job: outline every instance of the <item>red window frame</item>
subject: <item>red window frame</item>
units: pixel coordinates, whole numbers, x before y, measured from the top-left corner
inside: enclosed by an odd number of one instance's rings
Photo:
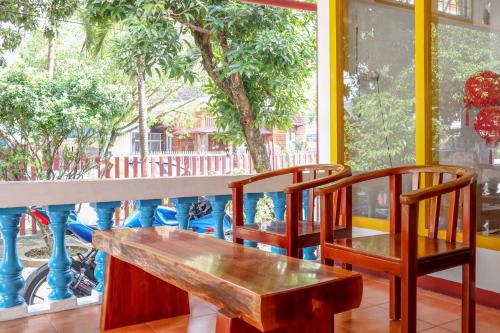
[[[271,6],[282,7],[293,9],[302,10],[306,11],[317,12],[317,4],[300,1],[290,0],[240,0],[241,2],[258,4]]]

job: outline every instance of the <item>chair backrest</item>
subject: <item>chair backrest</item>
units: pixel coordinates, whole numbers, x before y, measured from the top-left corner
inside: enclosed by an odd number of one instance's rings
[[[437,239],[441,206],[443,196],[449,194],[449,200],[446,225],[446,242],[455,242],[457,234],[457,224],[461,192],[463,205],[462,220],[464,235],[464,243],[470,242],[465,239],[475,231],[475,203],[476,175],[473,169],[464,167],[450,166],[409,166],[404,167],[385,169],[361,174],[340,180],[331,185],[320,188],[316,192],[322,199],[321,204],[327,212],[322,220],[328,223],[327,228],[340,223],[340,210],[342,206],[345,223],[349,224],[351,217],[349,212],[352,207],[352,186],[367,181],[385,177],[389,177],[390,191],[390,233],[402,233],[402,224],[406,223],[415,234],[418,230],[418,223],[419,203],[430,200],[429,211],[429,228],[428,237]],[[403,175],[410,174],[412,181],[411,192],[402,193]],[[333,239],[328,230],[326,240]],[[404,221],[408,218],[412,221]]]
[[[244,186],[259,181],[288,174],[292,174],[292,184],[283,190],[287,198],[287,219],[297,220],[302,218],[303,211],[302,200],[302,191],[309,191],[308,204],[308,214],[307,219],[312,222],[314,215],[315,203],[314,188],[321,186],[351,175],[351,170],[348,166],[332,164],[316,164],[312,165],[306,165],[276,170],[259,174],[237,181],[230,183],[229,187],[233,189],[233,218],[238,226],[243,223],[243,215],[238,207],[242,207],[243,193]],[[310,175],[304,180],[306,174]],[[293,212],[289,211],[293,206]]]

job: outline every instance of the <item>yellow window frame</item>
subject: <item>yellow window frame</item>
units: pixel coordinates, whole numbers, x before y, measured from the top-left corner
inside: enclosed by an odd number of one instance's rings
[[[432,77],[431,31],[433,16],[438,11],[432,7],[437,5],[437,1],[417,1],[413,7],[415,14],[415,83],[416,89],[415,93],[416,105],[416,164],[432,164],[432,111],[431,107]],[[331,107],[330,111],[331,159],[331,163],[344,163],[345,148],[344,135],[344,90],[343,73],[345,66],[346,51],[344,43],[346,18],[348,11],[348,0],[329,0],[330,22],[330,52],[331,74]],[[353,220],[353,226],[387,232],[389,228],[388,221],[384,220],[355,216]],[[477,247],[500,251],[500,238],[485,236],[477,234]],[[419,235],[427,235],[428,231],[426,217],[427,206],[423,203],[420,208]],[[444,232],[439,232],[439,238],[445,238]],[[458,232],[457,239],[461,240],[462,235]],[[422,179],[424,187],[428,179]]]

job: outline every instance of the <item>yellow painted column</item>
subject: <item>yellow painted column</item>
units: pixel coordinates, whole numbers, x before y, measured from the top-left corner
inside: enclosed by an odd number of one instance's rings
[[[345,162],[344,157],[344,88],[343,75],[345,59],[345,47],[344,43],[345,31],[344,21],[347,11],[347,1],[343,0],[330,0],[329,4],[330,16],[330,52],[331,74],[330,78],[331,100],[331,114],[330,118],[331,136],[331,162],[341,164]]]
[[[432,67],[431,41],[432,17],[432,3],[435,0],[427,0],[423,1],[415,1],[415,66],[416,94],[416,164],[428,164],[432,163]]]
[[[415,1],[415,82],[416,89],[415,93],[416,105],[416,164],[421,165],[427,165],[432,164],[432,32],[432,23],[433,7],[437,2],[434,0],[423,0],[421,1]],[[419,234],[423,235],[426,234],[426,218],[428,210],[425,203],[420,205],[419,216]],[[421,181],[422,186],[426,186],[428,181],[427,177],[422,177]]]

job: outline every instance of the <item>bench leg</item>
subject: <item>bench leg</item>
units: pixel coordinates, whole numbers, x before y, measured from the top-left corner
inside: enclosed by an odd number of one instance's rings
[[[334,319],[333,316],[329,318],[317,319],[284,328],[265,332],[274,333],[301,333],[305,332],[324,333],[334,333]],[[240,319],[232,317],[222,312],[218,312],[216,324],[216,333],[260,333],[261,331]]]
[[[103,302],[101,310],[101,330],[106,330],[177,316],[189,314],[189,300],[188,293],[134,266],[109,255],[107,264]]]

